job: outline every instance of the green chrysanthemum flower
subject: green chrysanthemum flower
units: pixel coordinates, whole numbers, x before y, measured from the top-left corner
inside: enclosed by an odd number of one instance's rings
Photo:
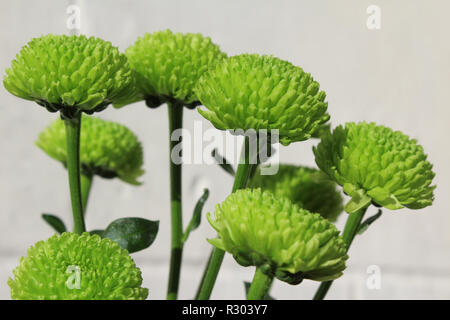
[[[204,37],[200,34],[183,33],[173,33],[169,30],[146,34],[125,51],[132,68],[136,74],[136,84],[139,94],[114,104],[119,107],[129,103],[145,99],[149,107],[156,107],[167,101],[176,101],[188,107],[194,107],[198,104],[198,100],[193,90],[200,76],[217,61],[227,56],[213,43],[209,37]]]
[[[339,184],[343,186],[344,190],[353,199],[344,207],[347,212],[352,213],[372,203],[394,210],[406,207],[412,209],[418,209],[431,205],[433,200],[433,191],[435,187],[431,185],[434,174],[422,147],[416,141],[398,131],[394,131],[389,128],[371,123],[348,123],[344,126],[339,126],[332,133],[325,136],[314,151],[316,162],[319,167]]]
[[[263,272],[274,276],[283,281],[293,284],[299,283],[304,279],[323,281],[334,279],[340,276],[345,268],[346,254],[346,247],[335,226],[318,214],[313,214],[306,210],[300,208],[285,198],[278,199],[271,193],[267,191],[263,192],[259,189],[244,189],[231,194],[221,205],[217,205],[214,215],[214,221],[208,213],[208,219],[211,225],[217,230],[219,237],[208,241],[213,245],[232,254],[238,263],[244,266],[253,265],[260,268]]]
[[[141,184],[136,180],[145,172],[142,168],[143,162],[143,151],[140,143],[134,133],[126,127],[117,123],[103,120],[95,117],[83,115],[81,125],[82,128],[80,138],[80,160],[83,171],[87,174],[93,174],[108,178],[118,177],[124,181],[133,184]],[[67,160],[67,152],[65,126],[63,120],[57,119],[48,126],[40,135],[36,145],[51,157],[61,162],[65,165]]]
[[[319,90],[319,85],[308,73],[286,61],[270,56],[264,56],[244,54],[226,59],[216,65],[201,77],[196,87],[197,97],[207,109],[198,111],[217,128],[223,130],[234,130],[241,129],[245,130],[278,129],[280,142],[285,146],[292,142],[306,140],[316,131],[319,126],[328,120],[326,97],[325,92]]]
[[[21,98],[34,101],[53,112],[60,110],[69,116],[78,111],[89,113],[102,110],[124,94],[133,86],[133,79],[126,57],[115,47],[109,42],[94,37],[57,35],[51,34],[32,39],[20,52],[12,62],[11,68],[6,71],[6,75],[3,82],[6,89],[11,93]]]
[[[97,235],[64,233],[60,235],[55,235],[44,241],[40,241],[28,249],[27,256],[21,258],[19,266],[13,271],[14,279],[10,278],[8,282],[11,289],[11,298],[18,300],[145,300],[148,295],[148,289],[141,287],[142,283],[141,273],[126,250],[122,249],[117,243],[109,239],[102,239]]]
[[[277,174],[273,175],[261,175],[261,171],[259,168],[248,184],[248,188],[259,188],[270,191],[278,198],[284,197],[289,199],[295,204],[311,212],[319,213],[323,217],[334,222],[343,210],[343,199],[340,193],[336,188],[336,183],[332,181],[323,173],[316,169],[291,165],[280,165]]]

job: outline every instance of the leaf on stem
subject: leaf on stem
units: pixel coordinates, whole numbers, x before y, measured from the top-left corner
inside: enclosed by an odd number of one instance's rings
[[[67,230],[65,225],[63,221],[58,217],[54,215],[44,213],[41,215],[45,222],[47,222],[56,232],[60,234],[66,231]]]
[[[149,247],[154,241],[158,232],[159,226],[159,221],[152,221],[141,218],[120,218],[110,223],[103,233],[102,237],[116,241],[119,245],[130,253],[139,251]]]
[[[377,213],[363,221],[358,228],[357,234],[360,235],[364,233],[372,223],[376,221],[382,215],[382,211],[380,208]]]
[[[211,155],[215,160],[218,165],[225,171],[230,174],[230,175],[235,176],[235,172],[233,168],[226,158],[219,154],[216,148],[212,150]]]
[[[192,217],[184,233],[182,241],[183,243],[187,240],[190,233],[192,231],[198,228],[201,222],[201,216],[204,205],[207,200],[209,196],[209,191],[208,189],[204,189],[204,191],[202,195],[197,202],[195,207],[193,213]]]

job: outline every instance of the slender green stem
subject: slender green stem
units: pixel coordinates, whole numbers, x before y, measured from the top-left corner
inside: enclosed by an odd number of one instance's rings
[[[271,287],[273,280],[273,276],[269,276],[263,273],[260,269],[261,268],[256,268],[254,276],[247,296],[247,300],[264,300],[268,293]]]
[[[199,300],[209,300],[222,263],[225,255],[225,251],[214,247],[210,255],[210,259],[207,263],[206,269],[204,271],[202,278],[202,282],[198,291],[196,299]]]
[[[208,258],[207,263],[205,267],[205,269],[202,275],[202,277],[199,284],[195,295],[195,299],[198,299],[204,283],[206,275],[207,272],[205,272],[209,269],[210,263],[211,263],[214,252],[214,250],[211,250]]]
[[[250,157],[249,152],[249,138],[245,137],[244,143],[241,151],[240,160],[235,177],[232,189],[232,193],[238,190],[246,187],[247,183],[249,177],[251,172],[253,171],[257,164],[253,164],[249,162]]]
[[[365,207],[356,212],[349,214],[342,236],[343,239],[347,246],[347,251],[348,251],[355,237],[359,227],[368,207]]]
[[[366,211],[368,207],[364,207],[356,212],[349,214],[343,232],[342,237],[344,241],[347,246],[347,253],[349,249],[357,232]],[[321,283],[313,299],[316,300],[323,300],[327,293],[333,282],[334,281],[326,281]]]
[[[168,103],[169,127],[169,139],[170,151],[169,155],[170,167],[170,190],[171,212],[171,248],[170,265],[168,286],[167,295],[167,300],[177,300],[182,260],[183,243],[182,239],[183,235],[182,216],[182,168],[181,159],[177,159],[179,163],[174,162],[172,156],[172,151],[176,151],[176,146],[181,143],[181,135],[179,141],[172,141],[172,135],[175,130],[182,128],[183,116],[183,106],[176,103]],[[181,157],[181,149],[178,155],[173,155]]]
[[[85,231],[85,225],[83,215],[83,208],[81,195],[80,172],[80,166],[79,155],[81,120],[81,113],[77,113],[73,118],[66,118],[64,119],[66,131],[67,155],[67,167],[69,179],[69,183],[74,225],[74,232],[80,234]]]
[[[202,281],[200,284],[200,289],[197,294],[196,299],[201,300],[208,300],[210,297],[216,280],[226,251],[214,247],[213,250],[202,277]],[[233,186],[232,192],[246,187],[247,181],[252,170],[252,168],[257,165],[250,163],[249,149],[249,138],[246,136],[242,149],[240,162],[237,169]]]
[[[327,293],[333,282],[334,281],[323,281],[325,282],[321,282],[321,283],[315,294],[313,298],[313,300],[323,300],[325,297]]]
[[[81,174],[81,194],[82,200],[83,216],[86,216],[86,210],[90,192],[92,185],[93,179],[93,175],[91,174]]]

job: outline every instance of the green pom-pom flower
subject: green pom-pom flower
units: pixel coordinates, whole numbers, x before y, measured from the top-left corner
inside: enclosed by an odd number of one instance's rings
[[[198,100],[193,90],[200,76],[217,61],[227,56],[213,43],[209,37],[204,37],[200,34],[183,33],[173,33],[169,30],[146,34],[125,51],[132,68],[136,74],[136,84],[139,94],[114,104],[119,107],[129,103],[145,99],[149,107],[156,107],[168,101],[175,101],[188,107],[194,107],[198,104]]]
[[[350,214],[372,203],[392,210],[406,207],[412,209],[418,209],[431,205],[433,200],[433,191],[435,187],[430,185],[435,174],[422,147],[414,140],[402,133],[380,125],[362,122],[363,123],[348,123],[344,126],[338,126],[332,133],[325,136],[314,151],[316,162],[319,167],[344,188],[344,192],[353,198],[344,208]]]
[[[142,283],[141,273],[126,250],[122,249],[117,243],[109,239],[102,239],[97,235],[64,233],[60,235],[55,235],[44,241],[40,241],[28,249],[26,257],[22,257],[19,266],[13,271],[14,279],[10,278],[8,282],[11,289],[11,298],[18,300],[144,300],[148,295],[148,289],[141,287]]]
[[[133,184],[141,184],[136,180],[145,172],[142,168],[143,162],[143,151],[140,143],[134,133],[126,127],[117,123],[103,120],[92,116],[83,115],[81,125],[82,128],[80,136],[80,160],[82,168],[85,174],[93,175],[97,175],[107,178],[119,177],[123,181]],[[51,157],[61,162],[65,165],[67,160],[67,152],[65,126],[63,120],[57,119],[48,126],[40,135],[36,145]]]
[[[11,93],[21,98],[34,101],[43,106],[52,112],[61,111],[69,117],[75,112],[80,111],[88,113],[102,110],[124,94],[133,86],[133,79],[126,57],[115,47],[109,42],[94,37],[57,35],[51,34],[32,39],[20,52],[12,62],[11,68],[6,71],[6,75],[3,82],[6,89]]]
[[[218,231],[218,238],[209,240],[213,245],[232,254],[238,263],[244,266],[254,265],[267,274],[292,284],[296,284],[305,279],[323,281],[338,278],[345,268],[346,254],[346,247],[335,226],[318,214],[313,214],[306,210],[300,208],[285,198],[276,198],[272,193],[258,189],[244,189],[231,194],[221,205],[217,205],[214,215],[215,220],[208,214],[209,223]]]
[[[319,90],[319,85],[308,73],[286,61],[270,56],[264,56],[244,54],[226,59],[216,65],[202,76],[196,87],[197,97],[207,109],[198,111],[217,128],[223,130],[278,129],[280,142],[285,146],[292,142],[306,140],[316,131],[319,126],[328,120],[326,97],[325,92]]]
[[[280,165],[277,174],[273,175],[261,175],[261,171],[259,168],[248,184],[248,188],[259,188],[270,191],[278,198],[284,197],[289,199],[295,204],[311,212],[318,213],[323,217],[334,222],[343,210],[343,199],[340,193],[336,188],[336,183],[332,181],[323,173],[316,169],[292,165]]]

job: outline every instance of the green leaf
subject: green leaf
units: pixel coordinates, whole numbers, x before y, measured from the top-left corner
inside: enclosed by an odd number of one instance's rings
[[[368,218],[362,222],[358,228],[357,234],[361,235],[362,234],[367,230],[369,226],[379,218],[382,214],[382,210],[378,210],[378,212],[374,215]]]
[[[212,150],[211,155],[215,160],[218,165],[224,170],[228,173],[233,176],[235,175],[235,172],[233,168],[226,158],[225,158],[218,153],[217,149],[213,149],[215,150]]]
[[[127,249],[129,253],[140,251],[150,246],[154,241],[158,232],[159,226],[159,221],[152,221],[141,218],[120,218],[110,223],[103,233],[103,237],[116,241],[122,248]]]
[[[60,234],[66,231],[67,230],[65,225],[63,221],[58,217],[54,215],[50,214],[43,213],[41,216],[56,232]]]
[[[182,239],[183,243],[187,240],[190,233],[192,231],[198,228],[201,222],[201,215],[204,205],[207,200],[209,196],[209,191],[208,189],[204,189],[204,191],[202,195],[197,202],[193,212],[193,214],[188,226],[185,231]]]
[[[250,282],[244,281],[245,293],[246,297],[247,297],[251,284]],[[264,300],[277,300],[274,298],[268,294],[264,297],[263,301]]]

